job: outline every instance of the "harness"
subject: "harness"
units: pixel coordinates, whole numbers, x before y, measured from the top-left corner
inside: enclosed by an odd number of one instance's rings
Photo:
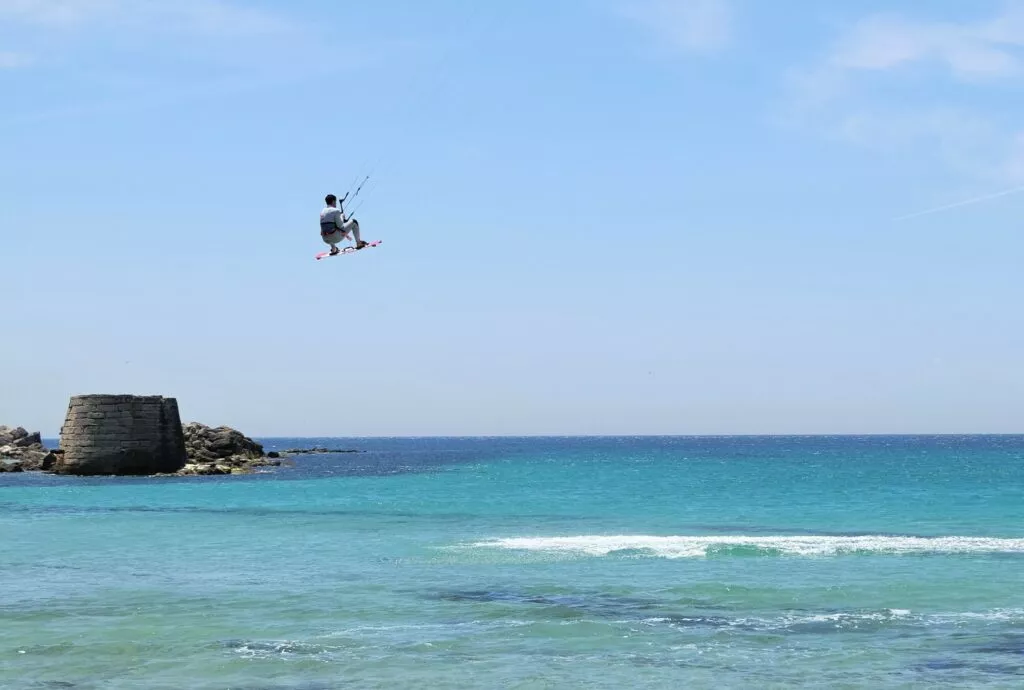
[[[323,235],[331,235],[337,233],[347,233],[349,230],[343,227],[339,227],[337,224],[337,215],[334,220],[327,220],[321,219],[320,223],[321,233]],[[353,218],[346,219],[343,211],[339,210],[339,214],[344,224],[345,223],[355,222]]]
[[[337,226],[336,220],[320,220],[321,235],[329,235],[338,232],[348,232],[343,228]],[[344,222],[348,222],[352,219],[345,220],[344,215],[340,215]]]

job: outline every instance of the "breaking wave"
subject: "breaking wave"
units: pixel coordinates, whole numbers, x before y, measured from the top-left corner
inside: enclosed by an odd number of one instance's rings
[[[952,536],[933,537],[891,536],[756,536],[730,535],[694,536],[663,536],[629,535],[614,536],[582,535],[561,537],[523,537],[494,539],[470,543],[468,547],[599,556],[619,555],[626,556],[653,556],[665,558],[691,558],[721,556],[832,556],[854,554],[997,554],[1024,553],[1024,538],[1007,538]]]

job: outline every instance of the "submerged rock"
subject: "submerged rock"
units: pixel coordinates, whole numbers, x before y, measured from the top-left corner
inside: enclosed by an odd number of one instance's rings
[[[207,476],[237,474],[245,474],[253,472],[248,467],[236,466],[214,463],[188,463],[183,469],[178,471],[175,475],[182,476]]]
[[[312,447],[314,448],[302,449],[297,448],[285,450],[278,453],[283,456],[306,454],[330,454],[353,453],[359,453],[364,451],[353,449],[332,449],[324,447]]]

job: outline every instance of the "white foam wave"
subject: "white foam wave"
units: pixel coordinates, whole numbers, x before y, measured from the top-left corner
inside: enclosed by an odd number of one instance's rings
[[[968,621],[976,621],[1017,624],[1024,619],[1024,609],[998,609],[976,612],[936,613],[913,612],[908,609],[890,608],[871,612],[846,612],[807,614],[789,614],[773,617],[742,617],[729,619],[726,624],[731,627],[765,631],[792,630],[808,627],[827,627],[839,629],[858,629],[877,625],[902,624],[915,626],[958,625]],[[640,625],[677,625],[676,619],[663,617],[641,619]]]
[[[1024,538],[1010,538],[947,536],[938,537],[860,536],[763,536],[717,535],[709,536],[582,535],[561,537],[526,537],[493,539],[471,543],[470,547],[604,556],[618,552],[641,551],[665,558],[683,558],[706,557],[717,550],[740,549],[744,548],[795,556],[831,556],[849,553],[910,554],[951,554],[1024,553]]]

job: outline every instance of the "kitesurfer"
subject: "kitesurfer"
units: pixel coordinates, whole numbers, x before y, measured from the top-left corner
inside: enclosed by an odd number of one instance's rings
[[[340,252],[337,246],[343,240],[355,238],[355,249],[361,249],[368,244],[361,240],[359,224],[357,220],[345,217],[345,214],[335,195],[329,193],[325,198],[326,205],[320,213],[320,230],[323,241],[331,246],[330,254],[334,255]]]

